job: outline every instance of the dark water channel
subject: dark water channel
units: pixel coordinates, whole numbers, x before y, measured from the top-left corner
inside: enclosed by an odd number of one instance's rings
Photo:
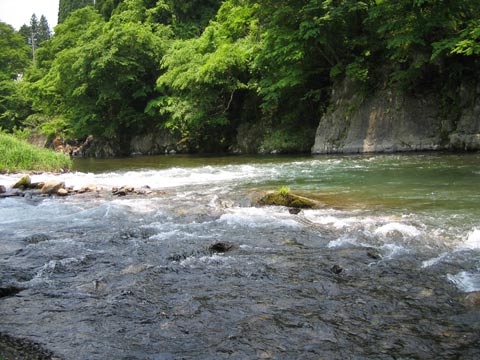
[[[57,176],[70,185],[78,188],[90,183],[105,188],[101,191],[62,198],[30,196],[0,199],[0,358],[120,359],[479,359],[480,351],[480,155],[422,154],[412,155],[284,158],[214,157],[207,158],[174,156],[76,162],[77,171]],[[263,190],[276,189],[283,185],[318,199],[325,207],[293,214],[283,207],[256,207],[251,205]],[[149,186],[153,194],[116,197],[108,190],[118,185]],[[19,175],[0,175],[0,184],[11,185]],[[33,180],[46,180],[55,175],[36,175]]]

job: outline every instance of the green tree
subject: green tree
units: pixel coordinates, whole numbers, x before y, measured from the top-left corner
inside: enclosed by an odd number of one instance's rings
[[[49,54],[56,48],[61,49],[55,57],[47,75],[38,82],[38,93],[49,94],[50,112],[55,109],[69,119],[78,136],[85,136],[90,134],[111,138],[126,139],[141,128],[154,126],[144,112],[147,103],[155,92],[155,80],[159,74],[160,62],[170,33],[167,28],[153,27],[138,21],[140,0],[127,0],[128,8],[123,12],[113,15],[109,22],[105,23],[98,13],[91,8],[86,8],[75,12],[60,26],[56,27],[56,34],[49,47]]]
[[[61,69],[66,68],[69,64],[62,64],[65,59],[65,54],[87,43],[94,42],[100,35],[105,22],[97,12],[90,8],[84,8],[75,12],[63,23],[56,26],[54,37],[49,41],[45,42],[37,52],[35,69],[29,69],[26,75],[27,80],[31,83],[31,95],[34,106],[37,112],[44,114],[46,118],[54,118],[60,116],[68,118],[69,109],[67,103],[67,94],[62,88],[62,82],[63,78],[70,78],[69,72],[60,72]]]
[[[166,71],[158,80],[159,89],[164,95],[150,103],[149,110],[156,108],[169,119],[165,124],[168,128],[180,131],[184,140],[192,148],[209,148],[213,150],[225,149],[230,139],[228,133],[233,128],[237,118],[236,113],[250,90],[250,64],[256,48],[255,43],[258,39],[258,19],[254,16],[258,6],[244,1],[225,1],[215,18],[199,38],[176,41],[163,59],[163,67]]]
[[[31,47],[32,59],[35,59],[36,51],[43,43],[51,38],[51,31],[46,17],[42,14],[39,22],[36,14],[32,14],[29,26],[25,24],[20,28],[19,33],[23,35],[27,44]]]
[[[28,58],[29,50],[20,34],[15,31],[11,26],[3,22],[0,22],[0,80],[13,80],[20,74],[29,63]]]
[[[102,14],[104,18],[108,21],[112,15],[114,10],[118,7],[119,4],[123,2],[123,0],[96,0],[95,3],[95,8]]]
[[[480,3],[476,0],[455,1],[421,0],[413,1],[401,0],[399,1],[377,1],[377,5],[371,9],[367,20],[377,31],[384,43],[384,56],[391,67],[392,81],[404,87],[411,88],[435,78],[442,79],[440,73],[444,71],[443,67],[447,65],[452,75],[463,66],[450,55],[461,53],[458,46],[472,34],[475,39],[475,31],[471,32],[471,25],[478,21],[478,15],[480,11]],[[467,51],[462,55],[473,55]]]
[[[71,13],[76,10],[84,7],[89,5],[93,5],[94,4],[94,0],[60,0],[59,4],[58,21],[59,24],[64,22]]]
[[[40,20],[38,26],[38,30],[37,35],[36,37],[38,42],[37,46],[41,46],[43,42],[44,42],[51,39],[51,31],[47,20],[45,16],[41,14]]]
[[[17,79],[29,63],[29,48],[25,43],[22,35],[17,32],[9,25],[0,21],[0,127],[4,129],[10,130],[19,125],[24,114],[25,106],[25,100],[24,93],[21,88],[22,84]]]

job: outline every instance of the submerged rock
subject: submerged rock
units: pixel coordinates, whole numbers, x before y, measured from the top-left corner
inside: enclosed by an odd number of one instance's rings
[[[0,194],[7,192],[6,191],[6,187],[2,185],[0,185]]]
[[[376,249],[372,248],[367,250],[367,256],[373,259],[377,260],[382,258],[381,253]]]
[[[30,244],[36,244],[42,242],[47,241],[51,238],[48,235],[44,234],[35,234],[24,238],[24,241]]]
[[[218,242],[209,246],[209,250],[214,253],[224,253],[231,250],[234,247],[233,244],[226,242]]]
[[[14,296],[23,290],[24,289],[13,286],[9,286],[7,287],[0,287],[0,298],[12,296]]]
[[[283,245],[292,246],[304,247],[305,245],[299,242],[295,239],[285,239],[282,243]]]
[[[466,305],[477,308],[480,308],[480,291],[470,292],[465,298],[465,301]]]
[[[340,265],[336,264],[332,266],[330,270],[331,270],[332,273],[336,274],[340,274],[343,270],[343,269]]]
[[[144,271],[149,267],[146,265],[141,264],[137,264],[135,265],[130,265],[123,269],[120,273],[122,275],[138,274],[139,273]]]

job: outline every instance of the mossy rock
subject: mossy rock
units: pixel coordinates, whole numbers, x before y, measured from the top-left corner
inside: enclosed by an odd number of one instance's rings
[[[23,177],[12,186],[12,188],[17,189],[27,189],[30,187],[31,183],[31,179],[28,175],[24,175]]]
[[[303,208],[301,209],[316,208],[320,206],[316,201],[291,193],[283,194],[275,192],[273,193],[269,193],[264,196],[258,201],[258,205],[265,206],[283,206],[295,208]]]

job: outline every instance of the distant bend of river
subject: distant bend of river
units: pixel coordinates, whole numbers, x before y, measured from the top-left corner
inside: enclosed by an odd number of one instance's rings
[[[234,157],[162,156],[104,160],[76,159],[74,171],[64,175],[41,174],[32,176],[33,182],[59,178],[74,189],[93,184],[106,190],[62,198],[33,196],[0,198],[0,335],[36,343],[59,359],[463,359],[480,359],[480,154],[415,154],[300,157]],[[255,207],[254,202],[262,192],[287,186],[294,192],[313,197],[323,204],[321,208],[293,214],[283,207]],[[150,195],[113,196],[109,189],[125,185],[152,190]],[[11,186],[20,175],[0,175],[0,185]]]

